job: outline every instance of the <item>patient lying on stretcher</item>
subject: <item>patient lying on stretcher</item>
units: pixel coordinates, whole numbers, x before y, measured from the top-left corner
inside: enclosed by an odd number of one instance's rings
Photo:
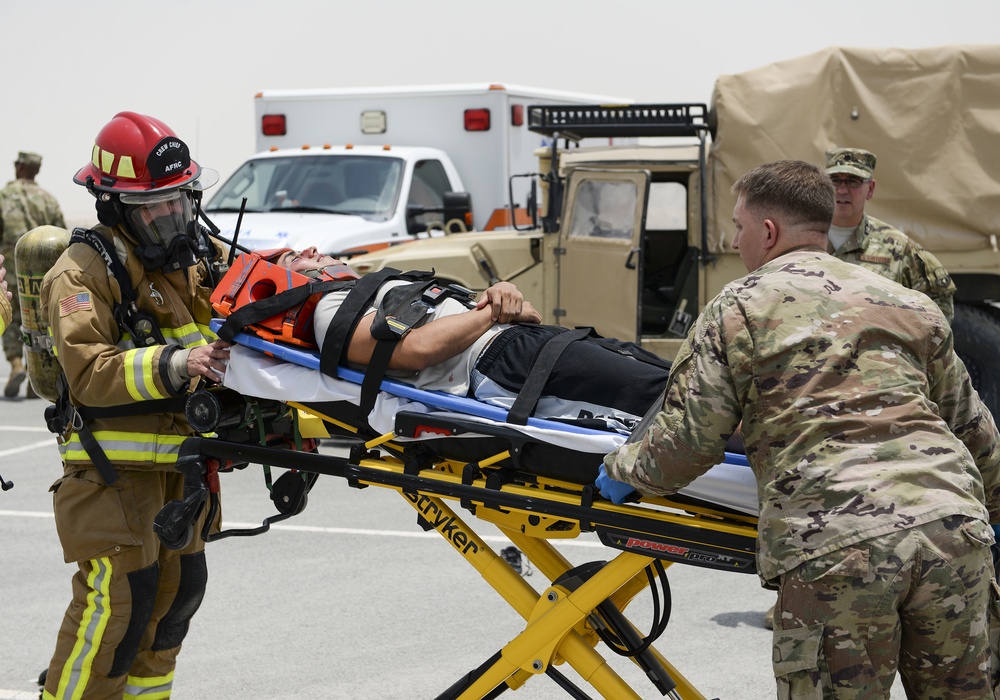
[[[379,287],[374,302],[349,319],[340,313],[353,290],[329,291],[316,305],[313,321],[317,342],[322,351],[330,341],[331,326],[350,323],[341,356],[352,369],[369,368],[380,344],[372,331],[380,315],[399,316],[392,304],[417,305],[419,318],[396,340],[386,367],[386,375],[420,388],[464,396],[509,408],[527,384],[540,386],[535,416],[603,421],[613,427],[629,430],[663,394],[670,364],[633,343],[601,338],[591,333],[571,342],[558,342],[567,329],[540,324],[540,315],[514,285],[503,281],[488,288],[475,303],[454,294],[429,303],[425,294],[414,300],[407,296],[408,280],[389,280]],[[270,261],[304,275],[341,262],[310,248],[299,252],[288,250],[271,252]],[[543,352],[550,341],[563,346]]]
[[[299,253],[286,249],[243,255],[212,295],[213,304],[227,320],[217,332],[227,340],[246,329],[277,350],[273,353],[251,341],[253,349],[235,348],[224,380],[227,387],[248,396],[301,402],[333,410],[330,401],[356,406],[344,415],[366,416],[367,428],[380,435],[399,430],[399,415],[460,413],[467,427],[444,450],[453,450],[471,434],[518,436],[518,467],[567,482],[592,483],[604,455],[618,447],[647,409],[659,407],[670,364],[637,346],[539,324],[539,315],[511,284],[496,284],[474,301],[467,289],[443,300],[440,287],[428,288],[439,302],[414,304],[420,318],[408,320],[384,367],[397,386],[383,390],[382,375],[371,368],[379,359],[378,324],[385,321],[385,286],[409,299],[406,282],[385,281],[374,273],[360,279],[348,267],[310,248]],[[744,458],[728,459],[687,488],[683,494],[752,515],[757,511],[756,489]],[[274,297],[296,292],[302,310],[289,325],[289,314],[258,306],[272,300],[247,294],[258,271],[281,289]],[[540,396],[529,404],[537,409],[514,417],[526,396]],[[364,383],[375,378],[373,403],[366,405]],[[323,352],[288,350],[298,344],[314,349],[318,342]],[[398,391],[400,381],[415,387],[416,395]],[[345,365],[359,371],[342,381]],[[461,403],[476,403],[482,410],[466,410]],[[400,438],[415,440],[404,425]],[[449,459],[474,460],[479,457],[450,455]],[[485,430],[468,429],[470,421]],[[351,316],[345,324],[337,313]],[[346,288],[356,292],[353,302]],[[578,338],[561,344],[562,338]]]

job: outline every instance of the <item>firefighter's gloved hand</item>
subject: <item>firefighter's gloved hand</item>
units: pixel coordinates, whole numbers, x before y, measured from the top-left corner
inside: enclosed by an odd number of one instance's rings
[[[620,505],[628,501],[638,500],[639,496],[638,492],[630,485],[626,483],[612,479],[607,473],[605,465],[602,464],[599,470],[599,474],[596,480],[595,484],[599,489],[602,496],[616,504]]]

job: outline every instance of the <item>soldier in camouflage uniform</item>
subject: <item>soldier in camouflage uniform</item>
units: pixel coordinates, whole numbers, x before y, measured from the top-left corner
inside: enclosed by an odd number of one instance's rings
[[[664,403],[647,431],[607,457],[598,483],[604,495],[620,503],[632,487],[646,494],[672,494],[722,460],[726,440],[742,421],[749,462],[756,476],[760,505],[757,566],[764,586],[779,590],[772,651],[780,698],[887,698],[898,667],[910,698],[992,699],[987,618],[992,567],[989,548],[994,539],[989,523],[1000,523],[1000,435],[953,350],[949,324],[928,296],[888,281],[863,267],[838,260],[825,251],[833,206],[831,182],[819,168],[799,161],[780,161],[752,170],[736,183],[736,246],[750,274],[728,284],[704,309],[672,366]]]
[[[876,183],[874,177],[876,156],[869,151],[852,148],[837,148],[826,152],[826,172],[834,183],[836,203],[830,234],[830,243],[827,250],[842,260],[861,265],[905,286],[923,292],[936,302],[950,323],[955,315],[953,298],[956,288],[947,271],[937,258],[901,231],[882,221],[864,213],[865,203],[873,198]]]
[[[34,153],[20,152],[15,162],[15,180],[9,182],[0,192],[0,233],[3,237],[0,252],[4,258],[4,265],[13,295],[12,302],[13,320],[3,332],[3,345],[5,356],[12,366],[3,395],[9,398],[17,396],[26,376],[22,356],[23,346],[20,329],[21,323],[20,304],[16,293],[14,255],[15,246],[19,238],[30,230],[42,225],[51,225],[65,228],[64,217],[55,198],[33,181],[41,167],[41,156]],[[35,396],[28,385],[28,398]]]
[[[864,213],[866,202],[872,199],[875,189],[874,171],[877,159],[873,153],[862,149],[850,148],[837,148],[826,151],[826,171],[835,187],[835,206],[827,250],[840,259],[863,266],[904,286],[923,292],[935,301],[950,324],[954,318],[954,295],[956,288],[947,271],[937,258],[898,229]],[[765,628],[773,629],[774,605],[765,614]]]

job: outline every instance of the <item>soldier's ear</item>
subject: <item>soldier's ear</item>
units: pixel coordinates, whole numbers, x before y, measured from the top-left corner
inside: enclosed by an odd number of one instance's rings
[[[778,236],[780,229],[779,224],[773,219],[768,218],[763,220],[763,226],[765,233],[765,238],[763,242],[763,246],[765,249],[769,249],[775,246],[778,241]]]

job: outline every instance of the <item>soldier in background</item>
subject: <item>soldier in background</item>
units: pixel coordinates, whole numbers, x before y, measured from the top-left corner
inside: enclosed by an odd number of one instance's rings
[[[14,252],[18,239],[27,232],[41,225],[50,225],[66,228],[64,217],[56,199],[35,182],[42,160],[40,155],[28,152],[20,152],[15,162],[15,179],[7,184],[0,192],[0,233],[3,237],[0,252],[3,256],[9,288],[13,294],[12,301],[13,320],[3,332],[3,352],[12,367],[4,391],[4,397],[11,398],[17,396],[21,385],[27,376],[22,357],[23,347],[21,336],[21,314],[15,279]],[[35,398],[29,383],[27,390],[27,398]]]
[[[747,456],[757,481],[760,503],[757,563],[763,585],[779,591],[773,640],[774,671],[780,697],[887,697],[898,667],[908,697],[992,698],[987,618],[992,574],[990,523],[1000,523],[1000,434],[953,348],[949,324],[930,298],[827,254],[827,233],[833,213],[832,184],[818,167],[799,161],[780,161],[751,170],[734,185],[736,237],[733,242],[750,274],[726,285],[703,311],[673,363],[663,405],[647,427],[606,459],[598,484],[604,497],[623,503],[634,488],[648,494],[673,494],[722,460],[726,441],[742,420]]]
[[[898,229],[865,213],[865,203],[873,198],[876,183],[874,177],[876,156],[869,151],[855,148],[836,148],[826,152],[826,171],[835,187],[835,209],[829,236],[828,251],[840,259],[860,265],[904,286],[924,293],[934,300],[950,323],[954,317],[954,296],[956,288],[947,271],[937,258]]]

